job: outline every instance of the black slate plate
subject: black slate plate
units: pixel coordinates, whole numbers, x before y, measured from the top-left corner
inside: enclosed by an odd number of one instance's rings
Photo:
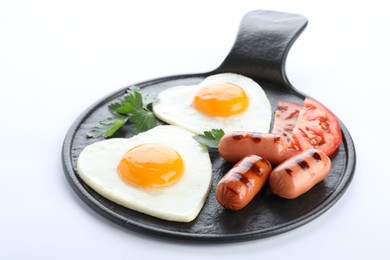
[[[332,206],[343,194],[352,180],[355,167],[356,157],[352,139],[344,124],[340,121],[343,137],[342,142],[337,152],[332,155],[332,167],[331,172],[327,178],[301,197],[293,200],[282,199],[272,194],[268,188],[264,188],[248,206],[241,210],[236,212],[225,210],[217,202],[215,198],[215,187],[220,178],[229,170],[232,165],[223,161],[215,150],[210,150],[213,167],[213,178],[211,192],[202,210],[197,218],[190,223],[178,223],[161,220],[120,206],[106,199],[87,186],[78,176],[76,170],[76,161],[81,150],[86,146],[98,140],[86,138],[86,132],[109,115],[107,105],[118,99],[125,93],[126,87],[111,94],[94,104],[81,114],[68,131],[63,144],[62,157],[64,172],[73,189],[84,202],[101,215],[128,229],[164,237],[202,241],[234,241],[247,240],[268,237],[288,231],[303,225],[319,216]],[[264,89],[274,110],[279,99],[284,99],[302,103],[305,96],[294,89],[287,79],[285,72],[285,62],[289,49],[295,40],[308,24],[306,18],[300,15],[260,10],[249,12],[243,19],[234,46],[221,66],[215,70],[207,73],[175,76],[156,79],[135,84],[141,88],[143,92],[157,92],[169,87],[178,85],[195,84],[199,82],[209,75],[224,72],[232,72],[245,75],[257,81]],[[131,127],[127,127],[117,132],[116,137],[131,137],[133,133]]]

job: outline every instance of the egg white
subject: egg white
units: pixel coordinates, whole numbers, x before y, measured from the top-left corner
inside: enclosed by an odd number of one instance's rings
[[[159,218],[172,221],[185,222],[190,222],[198,215],[206,200],[210,190],[212,169],[210,160],[207,149],[192,138],[193,134],[181,128],[173,126],[158,126],[148,131],[141,133],[131,138],[116,138],[99,141],[84,148],[80,154],[77,163],[77,171],[81,179],[99,194],[116,203],[131,209],[137,211]],[[169,146],[177,151],[181,156],[184,162],[185,171],[182,177],[176,182],[167,186],[156,188],[140,188],[124,182],[117,173],[117,167],[121,158],[127,151],[133,147],[145,143],[157,143]]]
[[[206,77],[199,85],[179,86],[172,87],[158,93],[158,101],[153,106],[153,110],[156,116],[161,120],[169,124],[183,127],[196,134],[201,134],[212,129],[222,129],[226,132],[233,131],[250,131],[269,132],[272,115],[272,111],[270,103],[264,91],[259,84],[247,77],[238,74],[230,73],[223,73]],[[245,92],[249,100],[248,108],[243,112],[239,114],[227,117],[216,117],[205,115],[194,108],[192,104],[194,96],[200,87],[206,84],[215,81],[219,81],[230,82],[239,85]]]

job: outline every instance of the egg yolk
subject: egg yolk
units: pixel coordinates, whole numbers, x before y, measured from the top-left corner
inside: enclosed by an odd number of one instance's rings
[[[174,183],[183,175],[184,169],[184,163],[182,158],[177,151],[170,147],[165,145],[152,143],[148,143],[137,146],[129,150],[122,158],[117,169],[119,175],[125,182],[144,188],[165,186]]]
[[[193,106],[199,111],[207,115],[212,116],[226,117],[234,115],[241,113],[247,109],[249,101],[247,96],[244,90],[239,86],[233,83],[227,82],[211,82],[211,83],[204,85],[199,89],[195,95],[193,102]]]

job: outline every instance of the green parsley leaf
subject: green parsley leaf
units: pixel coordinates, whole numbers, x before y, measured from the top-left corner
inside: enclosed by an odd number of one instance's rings
[[[225,133],[224,132],[222,129],[213,129],[210,131],[204,131],[204,134],[202,135],[197,135],[193,137],[193,138],[201,144],[202,144],[210,148],[218,148],[219,142]]]
[[[128,90],[126,95],[124,96],[124,100],[130,104],[135,110],[141,110],[143,107],[143,102],[142,95],[138,90],[132,89],[133,90]]]
[[[128,122],[132,123],[133,127],[137,133],[149,130],[157,125],[157,120],[153,112],[146,107],[148,105],[156,101],[156,95],[148,94],[142,94],[139,88],[132,86],[126,92],[123,98],[117,102],[109,104],[108,109],[114,116],[102,121],[88,132],[87,133],[87,137],[94,138],[102,137],[106,138],[110,137],[125,124]]]
[[[129,118],[130,122],[132,122],[134,127],[136,130],[136,132],[141,132],[146,131],[156,126],[157,125],[157,121],[153,113],[154,112],[152,112],[148,110],[143,110],[145,111],[135,111]]]
[[[153,93],[155,92],[151,93],[143,93],[142,96],[142,102],[144,107],[147,107],[149,104],[154,103],[159,100],[157,98],[157,93]],[[132,94],[134,92],[140,92],[140,89],[134,85],[127,90],[127,94]]]
[[[110,125],[111,126],[106,132],[104,138],[110,137],[126,123],[128,119],[120,119],[116,118]]]
[[[117,102],[113,103],[112,103],[108,105],[108,107],[111,113],[115,114],[116,113],[116,109],[120,107],[121,107],[121,103]]]
[[[115,109],[115,112],[121,115],[127,115],[135,112],[137,110],[130,104],[132,103],[127,102],[123,102],[120,106]]]
[[[106,137],[104,138],[110,137],[127,122],[128,118],[109,118],[103,121],[102,121],[96,126],[89,131],[87,132],[87,136],[91,138]]]

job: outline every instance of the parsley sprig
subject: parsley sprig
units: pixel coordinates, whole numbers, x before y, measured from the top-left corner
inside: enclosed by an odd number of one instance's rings
[[[204,134],[202,135],[197,135],[193,137],[195,140],[204,145],[210,148],[218,148],[219,142],[225,133],[224,132],[222,129],[213,129],[210,131],[204,131]]]
[[[141,94],[141,93],[138,87],[132,86],[126,92],[123,98],[117,102],[113,103],[108,106],[109,110],[112,114],[112,116],[102,121],[90,130],[87,134],[88,137],[93,138],[103,137],[106,138],[110,137],[124,125],[128,122],[132,124],[137,133],[146,131],[156,126],[157,124],[157,120],[153,112],[147,108],[148,105],[156,101],[156,95],[150,94]]]

